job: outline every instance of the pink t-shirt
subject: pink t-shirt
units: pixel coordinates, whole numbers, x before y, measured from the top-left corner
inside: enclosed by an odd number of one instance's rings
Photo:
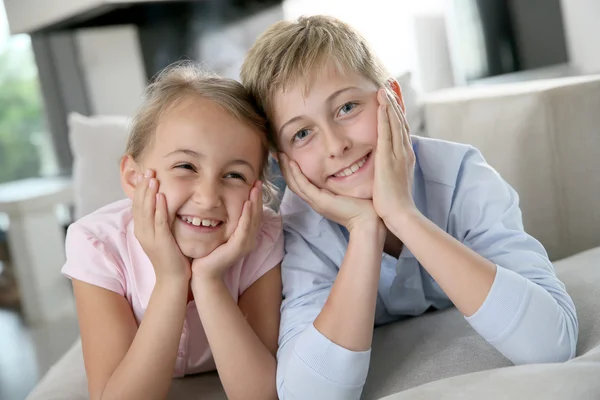
[[[138,323],[142,320],[155,284],[155,276],[152,264],[134,235],[131,202],[128,198],[106,206],[78,220],[69,227],[66,240],[66,262],[61,272],[66,276],[107,289],[125,297],[131,305],[133,312]],[[236,302],[242,293],[264,274],[280,263],[283,257],[283,236],[280,216],[265,207],[263,214],[263,221],[258,235],[257,248],[226,272],[224,279],[229,291]],[[194,301],[190,301],[188,305],[174,373],[175,377],[215,370],[215,364]]]

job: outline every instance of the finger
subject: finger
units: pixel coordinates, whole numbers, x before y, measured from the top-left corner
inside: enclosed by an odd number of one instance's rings
[[[317,204],[323,201],[323,193],[314,185],[310,182],[302,172],[300,168],[296,162],[292,161],[290,163],[290,169],[293,177],[298,188],[312,206],[313,204]]]
[[[280,168],[281,170],[287,185],[292,191],[298,195],[304,200],[310,204],[310,200],[306,196],[301,190],[295,178],[295,176],[292,172],[290,166],[290,160],[285,154],[281,153],[279,158],[281,159]]]
[[[245,201],[243,205],[241,216],[235,229],[230,240],[235,246],[237,248],[241,248],[245,239],[247,238],[250,227],[251,219],[251,212],[252,205],[250,201]]]
[[[155,197],[156,207],[155,206],[154,221],[155,231],[164,233],[170,231],[169,226],[168,218],[168,214],[165,195],[162,193],[156,193],[154,197]]]
[[[389,103],[383,98],[380,99],[380,104],[378,108],[378,117],[377,134],[378,132],[377,147],[378,151],[377,154],[386,154],[393,153],[391,128],[389,120],[389,115],[386,108],[386,103]],[[379,97],[384,97],[380,92]]]
[[[404,146],[408,146],[411,144],[410,133],[410,129],[406,117],[406,113],[402,109],[397,99],[393,93],[387,92],[388,99],[398,119],[401,128],[399,132],[401,133],[400,137]]]
[[[140,213],[143,209],[143,205],[147,189],[148,189],[148,179],[145,178],[145,176],[138,172],[137,177],[137,183],[134,191],[133,206],[134,213]]]
[[[403,153],[403,146],[408,146],[408,141],[405,137],[404,119],[404,115],[400,107],[396,98],[388,91],[386,91],[387,109],[390,122],[392,141],[392,146],[394,150],[394,154],[397,156]]]
[[[257,181],[255,184],[255,194],[253,199],[252,192],[250,198],[252,205],[252,220],[253,224],[252,228],[257,230],[260,225],[262,214],[263,205],[262,192],[262,181]]]
[[[146,220],[150,222],[150,225],[152,225],[155,217],[156,207],[156,195],[158,192],[158,181],[154,178],[150,177],[152,178],[148,178],[148,187],[146,191],[146,195],[144,199],[143,208],[143,215]]]

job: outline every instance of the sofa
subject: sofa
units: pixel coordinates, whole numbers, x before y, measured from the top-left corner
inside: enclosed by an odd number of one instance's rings
[[[566,363],[515,366],[477,335],[456,309],[430,312],[422,316],[376,328],[372,348],[372,359],[363,398],[395,400],[416,399],[575,399],[600,399],[600,75],[499,85],[450,89],[421,98],[418,116],[422,128],[417,124],[416,134],[476,145],[486,158],[519,193],[525,229],[545,245],[559,277],[564,282],[576,305],[580,327],[576,358]],[[88,399],[80,342],[78,341],[48,372],[29,395],[28,400]],[[169,399],[225,399],[216,372],[173,381]],[[87,134],[106,144],[101,122],[74,115],[71,119],[72,146],[76,161],[74,176],[76,189],[79,174],[84,175],[87,161],[80,139]],[[92,162],[114,162],[116,166],[121,152],[96,151]],[[127,120],[112,120],[121,141]],[[87,204],[88,210],[81,210],[80,215],[94,208],[96,204]]]

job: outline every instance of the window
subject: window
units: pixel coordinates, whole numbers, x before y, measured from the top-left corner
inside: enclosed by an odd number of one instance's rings
[[[39,86],[37,71],[30,40],[29,35],[18,35],[10,36],[8,24],[3,2],[0,1],[0,183],[15,180],[44,175],[53,175],[56,171],[56,163],[54,159],[53,149],[45,124],[43,102]]]

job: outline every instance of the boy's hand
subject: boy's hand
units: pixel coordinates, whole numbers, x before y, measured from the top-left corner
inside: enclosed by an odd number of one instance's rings
[[[221,279],[224,273],[239,260],[255,249],[257,242],[257,236],[262,220],[263,209],[262,200],[262,181],[256,181],[250,192],[249,199],[244,203],[242,213],[235,230],[227,242],[218,247],[205,257],[193,260],[192,265],[192,291],[195,283],[199,280],[216,279]]]
[[[341,195],[337,195],[326,189],[321,189],[312,184],[301,171],[299,166],[295,161],[291,160],[284,154],[280,152],[279,157],[281,170],[290,189],[305,201],[318,213],[326,218],[343,226],[350,232],[355,228],[362,227],[372,227],[379,228],[382,223],[374,208],[371,200],[360,199]]]
[[[409,132],[409,127],[403,112],[398,104],[385,89],[380,89],[377,95],[378,100],[380,104],[378,110],[378,138],[375,156],[375,168],[373,194],[373,202],[375,210],[389,228],[392,221],[407,212],[411,212],[416,210],[412,195],[412,189],[414,174],[415,157]]]
[[[191,269],[189,260],[184,256],[176,242],[171,231],[171,223],[168,216],[165,194],[158,193],[159,183],[153,170],[148,170],[144,176],[138,175],[133,201],[134,234],[153,265],[157,281],[171,278],[188,282],[191,277]]]

